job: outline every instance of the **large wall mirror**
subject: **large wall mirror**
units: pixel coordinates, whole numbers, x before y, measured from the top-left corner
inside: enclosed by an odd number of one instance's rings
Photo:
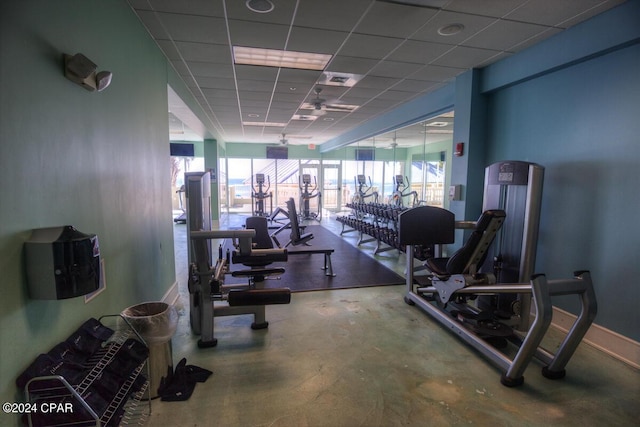
[[[353,155],[343,162],[343,175],[352,199],[406,206],[429,205],[448,208],[448,201],[445,190],[449,184],[451,157],[453,142],[453,131],[454,111],[446,113],[351,144]],[[353,177],[353,182],[349,183],[349,177]],[[364,186],[361,180],[364,175]]]

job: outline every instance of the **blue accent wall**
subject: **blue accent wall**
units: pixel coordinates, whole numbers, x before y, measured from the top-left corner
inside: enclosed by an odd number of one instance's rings
[[[578,269],[591,269],[597,295],[599,310],[596,323],[636,340],[640,340],[640,317],[637,305],[640,300],[640,233],[637,222],[640,210],[640,44],[634,44],[491,93],[488,103],[488,136],[487,163],[512,159],[536,162],[546,167],[536,269],[551,278],[564,277]],[[557,305],[563,309],[577,313],[577,305],[564,296]]]

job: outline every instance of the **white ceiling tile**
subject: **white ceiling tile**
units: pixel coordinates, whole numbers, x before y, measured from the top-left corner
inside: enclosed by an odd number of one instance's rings
[[[373,6],[364,16],[362,20],[355,29],[355,33],[402,38],[407,38],[438,12],[434,9],[381,2],[375,2]],[[399,25],[391,25],[390,23],[396,23]]]
[[[345,41],[350,33],[294,26],[291,29],[289,40],[286,46],[287,50],[291,51],[306,52],[329,54],[333,54]]]
[[[402,78],[415,72],[423,66],[420,64],[392,61],[385,60],[380,62],[376,67],[371,70],[371,75],[386,77]]]
[[[428,64],[443,54],[452,49],[452,45],[445,44],[412,40],[407,40],[386,58],[394,61],[409,62],[423,64]]]
[[[435,82],[442,82],[451,80],[451,79],[464,71],[464,69],[443,66],[433,65],[427,65],[416,72],[409,76],[410,79],[417,80],[421,80]]]
[[[358,21],[366,11],[368,7],[372,4],[371,0],[324,0],[320,1],[303,1],[299,3],[294,25],[299,26],[313,28],[323,28],[340,31],[351,31]]]
[[[546,31],[548,27],[539,25],[505,20],[498,20],[462,43],[465,46],[499,50],[506,50],[542,33]]]
[[[340,49],[339,54],[346,56],[378,59],[383,58],[389,54],[404,41],[403,39],[393,38],[388,38],[377,36],[358,34],[352,34],[347,40],[343,47]]]
[[[487,60],[499,54],[499,51],[461,46],[458,46],[446,54],[434,61],[432,65],[438,65],[447,67],[458,68],[462,70],[469,69],[473,67],[477,64]]]
[[[451,0],[442,8],[446,10],[490,17],[503,17],[514,10],[518,8],[523,4],[528,2],[530,0],[484,0],[480,1],[476,0]]]
[[[201,16],[161,13],[156,13],[155,15],[163,27],[162,32],[169,32],[159,39],[170,39],[176,41],[185,41],[207,43],[225,44],[227,41],[226,27],[223,18]]]
[[[289,29],[288,25],[281,25],[266,23],[241,21],[237,20],[229,20],[229,35],[232,46],[238,46],[255,47],[273,49],[284,49]]]
[[[457,12],[441,11],[417,32],[410,37],[414,40],[427,41],[437,43],[456,45],[471,37],[494,22],[496,18],[480,16]],[[438,34],[438,29],[453,24],[460,24],[464,25],[464,29],[460,33],[453,35],[445,36]]]
[[[586,10],[599,6],[604,1],[600,0],[537,0],[534,2],[528,2],[507,15],[506,18],[521,21],[550,26],[559,26],[564,22],[572,19]]]
[[[363,75],[368,73],[379,61],[374,59],[353,57],[340,55],[336,55],[327,66],[326,71],[330,71],[337,72],[357,74]]]
[[[409,0],[414,6],[401,5],[393,1],[365,0],[274,0],[275,10],[264,15],[250,11],[242,0],[128,0],[140,19],[192,93],[225,141],[258,141],[284,129],[242,129],[240,114],[268,115],[270,120],[288,123],[303,101],[315,98],[314,90],[323,72],[240,65],[233,65],[230,42],[247,46],[329,53],[334,56],[326,70],[364,75],[352,89],[324,86],[320,98],[362,106],[353,113],[329,113],[314,122],[298,122],[290,126],[318,141],[333,138],[416,96],[428,93],[442,87],[466,70],[485,66],[541,41],[573,25],[623,2],[618,0]],[[455,36],[440,36],[438,28],[455,23],[464,25],[464,30]]]

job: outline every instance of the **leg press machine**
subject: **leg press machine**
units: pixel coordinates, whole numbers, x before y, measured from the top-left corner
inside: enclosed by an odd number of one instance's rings
[[[589,271],[576,271],[571,279],[550,280],[543,274],[532,274],[535,256],[542,176],[542,166],[524,162],[501,162],[486,168],[484,211],[477,221],[455,222],[453,212],[431,206],[417,207],[403,212],[399,217],[399,239],[408,254],[413,253],[413,245],[440,245],[453,243],[456,226],[471,230],[466,242],[449,258],[431,258],[424,263],[429,274],[417,276],[414,257],[407,256],[405,302],[421,309],[477,350],[502,370],[501,383],[508,387],[520,386],[524,381],[524,371],[534,357],[543,362],[542,375],[552,380],[565,377],[565,368],[596,316],[597,306],[595,294]],[[559,295],[576,295],[581,301],[581,310],[575,322],[554,354],[540,346],[551,324],[553,307],[551,298]],[[515,355],[511,358],[503,350],[510,344],[515,345]],[[504,236],[505,229],[512,235]]]
[[[264,289],[264,281],[267,276],[284,274],[284,268],[265,268],[271,262],[282,262],[287,260],[287,251],[283,249],[252,249],[255,230],[213,230],[209,231],[191,231],[190,238],[195,259],[191,262],[188,285],[190,296],[190,317],[192,331],[201,337],[198,342],[200,348],[216,346],[217,340],[214,336],[214,317],[251,314],[255,317],[251,329],[263,329],[269,327],[265,315],[265,306],[273,304],[289,304],[291,291],[287,288]],[[223,257],[221,249],[215,266],[211,267],[209,245],[210,239],[232,239],[239,242],[230,257]],[[235,277],[246,277],[249,281],[244,285],[225,285],[224,278],[227,273]],[[249,269],[230,271],[230,263],[249,265]]]

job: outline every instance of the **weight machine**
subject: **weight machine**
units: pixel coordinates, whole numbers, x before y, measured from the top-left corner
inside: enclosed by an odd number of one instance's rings
[[[534,357],[546,364],[541,373],[548,379],[561,379],[566,375],[565,367],[595,318],[597,306],[590,273],[586,271],[577,271],[572,279],[548,280],[544,274],[534,274],[543,174],[544,169],[536,164],[524,162],[499,162],[486,168],[483,212],[477,221],[455,221],[453,213],[437,207],[423,206],[407,210],[399,215],[399,239],[408,254],[412,253],[412,246],[419,244],[439,245],[453,243],[455,227],[472,230],[465,244],[450,257],[430,258],[424,263],[431,274],[424,276],[413,276],[415,258],[407,255],[406,303],[417,306],[453,332],[503,370],[500,383],[511,388],[524,383],[523,372]],[[539,346],[552,321],[552,297],[560,295],[578,295],[582,306],[581,312],[555,354]],[[501,350],[510,344],[514,344],[518,351],[511,359]],[[534,320],[529,321],[533,306]]]
[[[302,207],[300,215],[302,220],[316,220],[321,221],[322,217],[322,197],[321,192],[317,191],[317,183],[315,175],[314,178],[314,186],[310,191],[311,181],[311,174],[302,174],[301,178],[300,189],[300,206]],[[316,197],[318,200],[316,212],[311,212],[310,205],[310,201]]]
[[[404,197],[413,196],[411,200],[411,206],[409,207],[414,207],[418,206],[418,195],[416,191],[411,191],[410,188],[408,177],[406,177],[407,184],[404,183],[404,179],[402,175],[395,175],[394,179],[396,187],[391,197],[390,204],[399,207],[404,207]]]
[[[270,216],[273,211],[273,194],[269,191],[270,187],[270,178],[267,176],[266,188],[262,188],[265,186],[265,174],[259,173],[252,177],[252,195],[251,193],[253,209],[253,214],[257,216]],[[269,213],[265,213],[265,200],[269,199]],[[255,177],[255,185],[253,180]]]
[[[352,203],[363,203],[369,198],[373,198],[373,203],[377,203],[379,198],[378,192],[373,190],[373,187],[371,182],[371,178],[369,176],[369,186],[366,185],[365,175],[360,174],[353,178],[355,185],[357,188],[357,193],[352,199]]]
[[[255,229],[237,230],[212,230],[210,216],[210,195],[209,172],[185,174],[187,205],[187,226],[189,261],[189,270],[188,285],[190,300],[190,322],[193,333],[200,336],[198,346],[202,348],[216,346],[217,340],[214,336],[214,321],[216,317],[234,315],[254,315],[253,329],[263,329],[269,327],[265,315],[265,306],[273,304],[287,304],[291,301],[289,288],[264,289],[264,281],[267,276],[284,274],[284,268],[266,268],[271,262],[282,262],[287,260],[287,251],[282,249],[254,249]],[[234,251],[228,250],[224,257],[221,244],[218,250],[218,258],[212,267],[212,243],[213,239],[232,239]],[[237,277],[247,278],[246,284],[225,285],[224,279],[227,274]],[[241,264],[250,268],[231,272],[231,264]],[[265,221],[265,217],[257,217]]]

